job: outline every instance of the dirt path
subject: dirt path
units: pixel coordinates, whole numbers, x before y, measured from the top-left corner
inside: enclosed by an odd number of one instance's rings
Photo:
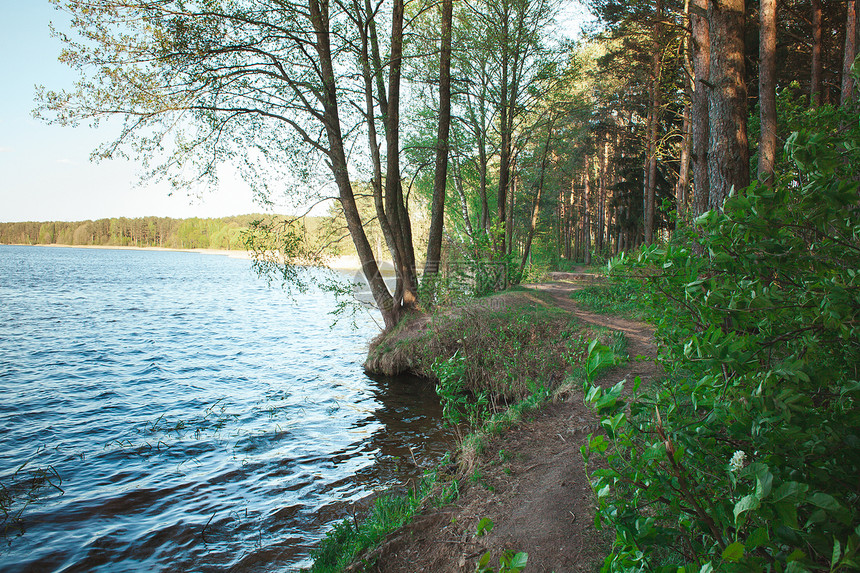
[[[596,420],[577,394],[565,401],[552,404],[490,443],[484,452],[477,472],[461,481],[460,498],[452,505],[427,510],[412,523],[399,531],[367,558],[376,562],[373,571],[391,573],[423,571],[474,571],[478,559],[488,550],[493,554],[493,566],[498,569],[498,558],[504,550],[528,552],[527,572],[595,571],[611,541],[595,529],[592,496],[580,451],[588,435],[595,428]],[[646,382],[656,374],[654,344],[649,326],[622,318],[600,315],[579,309],[568,294],[582,285],[581,274],[554,278],[557,282],[527,286],[550,294],[554,302],[583,321],[623,331],[628,339],[629,363],[604,375],[601,383],[611,385],[622,379],[640,376]],[[494,521],[492,532],[482,536],[475,535],[477,524],[483,517]],[[634,360],[639,355],[649,360]]]

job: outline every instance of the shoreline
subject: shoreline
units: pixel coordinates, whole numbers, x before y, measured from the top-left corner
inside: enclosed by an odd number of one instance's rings
[[[32,244],[4,243],[2,245],[28,247],[70,248],[83,249],[114,250],[149,251],[197,253],[207,255],[225,256],[231,258],[246,260],[252,260],[252,252],[245,250],[210,249],[202,248],[177,248],[145,246],[97,245],[73,245],[52,243],[48,244]],[[344,271],[361,271],[361,263],[356,255],[342,255],[331,259],[328,263],[327,267],[333,270]],[[390,261],[379,260],[379,265],[390,264]]]
[[[507,291],[432,315],[414,317],[372,343],[364,369],[389,374],[406,371],[438,380],[433,364],[448,356],[446,379],[456,375],[462,387],[441,398],[456,406],[458,393],[499,397],[500,409],[477,411],[478,418],[441,465],[401,497],[383,496],[361,517],[337,528],[316,547],[313,573],[367,569],[376,573],[411,573],[415,571],[462,571],[478,565],[481,554],[498,561],[505,551],[528,553],[529,569],[544,571],[581,571],[600,567],[612,541],[593,526],[595,500],[580,452],[599,420],[585,403],[581,388],[588,341],[597,339],[608,345],[618,340],[623,355],[650,357],[646,360],[626,360],[601,375],[601,385],[610,386],[623,379],[652,380],[657,372],[652,331],[648,325],[617,316],[592,313],[570,298],[572,292],[591,285],[595,278],[585,273],[565,273],[545,282]]]

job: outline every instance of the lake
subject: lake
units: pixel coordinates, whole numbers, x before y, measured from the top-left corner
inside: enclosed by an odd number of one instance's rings
[[[334,298],[321,291],[291,296],[253,274],[249,260],[181,252],[0,246],[0,504],[4,513],[0,543],[0,571],[289,571],[309,565],[309,550],[336,521],[352,514],[355,506],[374,492],[417,476],[440,459],[451,443],[433,387],[417,379],[370,379],[361,368],[368,342],[379,330],[370,314],[358,314],[356,324],[333,323]]]

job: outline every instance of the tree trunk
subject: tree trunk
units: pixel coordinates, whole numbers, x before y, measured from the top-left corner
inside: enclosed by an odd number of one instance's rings
[[[387,164],[385,185],[386,195],[386,212],[391,223],[398,254],[395,261],[396,281],[394,297],[395,303],[405,309],[412,308],[417,302],[417,289],[414,256],[411,238],[411,228],[403,196],[399,164],[399,137],[400,87],[402,56],[404,8],[403,0],[394,0],[392,19],[388,97],[388,113],[386,117]]]
[[[505,253],[505,233],[507,194],[510,172],[510,166],[511,148],[510,135],[507,131],[509,107],[508,102],[508,79],[509,75],[508,28],[507,14],[504,14],[505,20],[503,29],[501,63],[502,68],[501,72],[500,123],[501,136],[500,147],[499,180],[497,194],[497,201],[498,223],[500,227],[500,238],[493,237],[493,241],[501,241],[495,246],[500,255]]]
[[[314,46],[319,57],[321,74],[324,80],[323,87],[323,103],[326,133],[329,144],[329,156],[331,168],[339,191],[339,196],[349,231],[361,263],[363,272],[368,281],[373,297],[381,312],[386,328],[393,327],[400,318],[402,309],[392,298],[380,272],[372,249],[364,230],[349,178],[347,161],[342,138],[337,100],[337,89],[335,84],[331,50],[329,42],[328,15],[316,0],[309,0],[310,18],[314,28],[316,42]]]
[[[591,264],[591,242],[590,191],[590,156],[586,155],[585,159],[584,182],[584,190],[583,201],[584,205],[583,222],[583,247],[584,251],[583,256],[584,262],[587,266]]]
[[[709,100],[710,138],[709,173],[710,186],[708,204],[711,209],[721,209],[722,205],[732,188],[739,189],[746,187],[750,181],[746,124],[747,120],[747,97],[745,81],[744,50],[744,34],[745,0],[712,0],[708,11],[711,43],[710,80],[713,86]]]
[[[651,244],[654,239],[657,164],[656,160],[658,127],[660,122],[661,92],[660,84],[662,65],[662,44],[661,40],[662,0],[657,0],[656,5],[655,20],[653,26],[652,65],[651,74],[651,109],[649,113],[646,164],[646,172],[644,196],[644,231],[646,244]]]
[[[373,16],[368,0],[366,1],[364,16],[368,18],[366,23],[359,17],[359,26],[361,37],[361,48],[362,70],[365,88],[365,115],[368,127],[368,140],[373,168],[372,190],[376,215],[389,252],[393,261],[397,261],[399,256],[395,239],[388,216],[385,211],[383,190],[381,161],[376,124],[374,100],[374,77],[378,77],[378,71],[375,67],[378,63],[375,58],[371,61],[371,41],[370,34],[375,28],[370,26]],[[361,9],[356,0],[355,6],[357,14],[362,15]],[[373,60],[374,69],[370,67]]]
[[[683,220],[686,216],[687,210],[687,191],[689,187],[691,132],[691,105],[687,104],[684,108],[683,113],[681,151],[680,158],[679,175],[676,187],[676,210],[679,220]]]
[[[424,273],[425,278],[438,272],[440,259],[444,217],[444,206],[446,189],[451,111],[451,80],[450,82],[452,12],[453,0],[443,0],[442,7],[440,65],[439,110],[433,192],[427,254]]]
[[[821,0],[812,0],[812,56],[811,69],[810,92],[812,105],[817,106],[821,104],[822,74],[823,63],[822,62],[822,13]]]
[[[598,198],[597,202],[598,208],[596,247],[597,251],[603,251],[605,243],[605,239],[606,235],[604,233],[606,217],[606,195],[607,191],[606,187],[607,181],[607,159],[609,144],[608,139],[605,139],[601,142],[599,154],[599,179]]]
[[[507,212],[507,217],[505,225],[506,250],[504,254],[511,255],[513,251],[514,226],[513,223],[516,195],[517,191],[518,177],[515,168],[515,163],[512,163],[511,189],[509,195],[509,204]]]
[[[761,0],[760,8],[759,89],[761,136],[759,146],[758,179],[769,186],[773,186],[773,173],[776,151],[777,114],[776,103],[776,8],[777,0]]]
[[[459,160],[455,152],[452,159],[455,175],[455,187],[458,192],[461,206],[461,212],[467,234],[470,239],[474,237],[474,233],[468,209],[468,202],[464,187],[463,186],[461,170]]]
[[[708,210],[710,185],[709,180],[709,163],[708,154],[709,138],[710,62],[710,32],[707,17],[707,0],[693,0],[690,8],[692,60],[695,74],[691,104],[691,124],[694,195],[695,202],[693,216],[698,216]]]
[[[545,175],[549,157],[549,148],[551,143],[554,121],[551,121],[548,130],[547,138],[545,144],[540,169],[540,173],[530,221],[526,236],[524,248],[519,271],[521,277],[529,259],[532,242],[539,216],[541,199],[545,180]]]
[[[851,67],[855,60],[857,55],[857,19],[856,0],[849,0],[847,7],[845,43],[843,62],[841,92],[841,97],[840,101],[841,105],[848,105],[854,98],[854,80],[851,74]]]

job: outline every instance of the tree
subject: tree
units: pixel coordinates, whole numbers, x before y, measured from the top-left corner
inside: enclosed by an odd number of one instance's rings
[[[451,118],[451,50],[453,7],[453,0],[442,0],[441,41],[439,75],[439,114],[431,215],[431,223],[425,267],[425,277],[438,272],[441,250],[444,213],[445,192],[447,183],[449,152],[449,137]]]
[[[691,120],[695,215],[701,214],[708,210],[710,185],[709,174],[709,122],[710,61],[711,45],[707,11],[708,0],[692,0],[690,8],[691,42],[694,77],[691,99]]]
[[[841,96],[840,101],[843,106],[854,100],[854,83],[851,69],[856,59],[857,53],[857,21],[856,0],[849,0],[847,4],[846,15],[845,38],[845,44],[842,71]]]
[[[661,113],[661,98],[662,52],[663,43],[662,34],[663,5],[661,0],[657,0],[654,17],[653,30],[653,41],[651,58],[650,101],[647,124],[646,162],[645,167],[646,172],[644,196],[644,239],[646,244],[650,244],[654,241],[655,200],[657,172],[657,136]]]
[[[777,126],[776,91],[776,0],[761,0],[760,7],[759,94],[761,134],[759,146],[758,169],[758,179],[771,186],[773,182],[773,172],[776,152]]]
[[[711,0],[708,10],[709,32],[711,48],[709,81],[712,85],[709,100],[709,208],[719,209],[732,188],[741,189],[749,184],[749,170],[748,147],[746,124],[747,120],[747,100],[744,53],[745,0]]]
[[[270,195],[281,181],[290,181],[294,192],[315,183],[334,186],[364,272],[387,326],[391,326],[415,304],[416,281],[411,229],[400,183],[399,140],[400,55],[403,36],[403,0],[393,0],[391,11],[390,61],[383,65],[375,30],[384,6],[324,0],[287,2],[275,0],[156,2],[136,0],[50,1],[68,11],[82,40],[60,35],[66,45],[62,59],[81,73],[81,79],[72,93],[42,92],[41,113],[67,125],[119,115],[124,121],[119,137],[102,147],[97,155],[107,158],[130,148],[147,163],[150,175],[168,177],[176,186],[217,177],[217,165],[235,158],[250,185],[264,198]],[[352,172],[359,168],[345,150],[363,130],[374,130],[375,114],[355,114],[353,94],[366,91],[360,66],[369,59],[363,42],[352,42],[352,35],[363,36],[371,45],[370,65],[385,128],[387,156],[383,219],[389,224],[398,281],[393,295],[384,283],[356,203]],[[389,81],[387,98],[382,87],[382,71],[387,65]],[[325,163],[330,175],[323,180],[313,165]]]

